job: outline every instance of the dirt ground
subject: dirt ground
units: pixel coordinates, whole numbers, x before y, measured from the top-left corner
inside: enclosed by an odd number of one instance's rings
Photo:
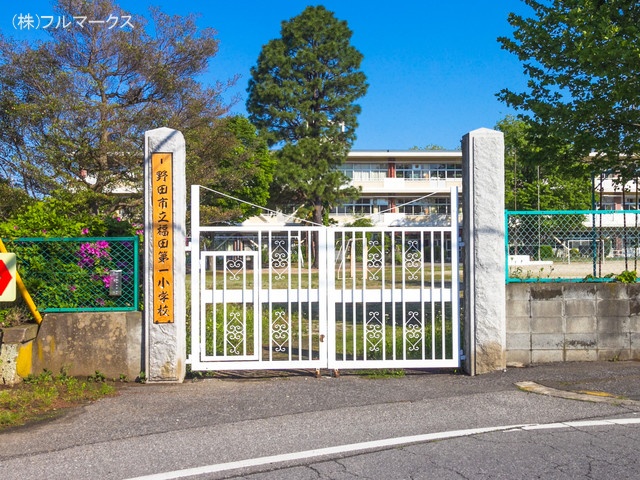
[[[594,275],[594,268],[592,262],[574,262],[570,263],[553,261],[550,265],[519,265],[510,267],[510,277],[524,279],[529,278],[550,279],[559,278],[582,279],[590,275]],[[640,269],[640,261],[633,259],[628,259],[626,264],[624,258],[619,259],[604,259],[601,263],[597,263],[595,277],[604,277],[610,274],[617,275],[626,270],[632,271]]]

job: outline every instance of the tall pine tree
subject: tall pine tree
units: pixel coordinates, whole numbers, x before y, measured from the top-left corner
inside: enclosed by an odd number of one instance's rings
[[[300,15],[282,23],[281,38],[272,40],[263,47],[249,81],[247,108],[252,122],[266,135],[271,146],[278,146],[277,166],[272,187],[272,201],[279,206],[293,205],[311,210],[314,223],[322,224],[326,209],[358,196],[358,190],[348,186],[348,179],[335,168],[344,162],[356,136],[357,116],[361,110],[356,101],[366,93],[368,87],[364,73],[359,70],[363,55],[350,44],[352,33],[345,21],[338,20],[333,13],[320,6],[309,6]]]

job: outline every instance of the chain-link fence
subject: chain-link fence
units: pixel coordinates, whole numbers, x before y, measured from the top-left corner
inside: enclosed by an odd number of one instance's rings
[[[640,210],[609,211],[588,210],[584,211],[505,211],[507,257],[506,282],[537,281],[606,281],[623,279],[627,282],[633,271],[637,272],[640,259]]]
[[[18,271],[40,312],[137,310],[139,301],[139,244],[138,237],[83,237],[81,238],[22,238],[5,241],[7,250],[16,254],[17,258]]]

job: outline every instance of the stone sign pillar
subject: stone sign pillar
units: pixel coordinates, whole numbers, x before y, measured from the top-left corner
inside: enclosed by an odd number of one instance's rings
[[[463,213],[464,267],[464,337],[466,356],[464,368],[471,375],[485,373],[506,368],[506,332],[505,253],[504,198],[504,137],[502,132],[482,128],[469,133],[462,138],[463,168],[463,185],[464,209]]]
[[[186,216],[185,140],[181,132],[167,128],[160,128],[146,132],[144,165],[145,181],[145,275],[144,284],[145,298],[144,302],[146,345],[146,377],[148,382],[182,382],[185,376],[186,364],[186,301],[185,272]]]

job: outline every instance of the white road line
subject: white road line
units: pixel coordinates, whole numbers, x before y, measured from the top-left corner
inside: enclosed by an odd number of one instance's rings
[[[556,423],[536,425],[529,425],[521,427],[522,430],[536,430],[560,428],[576,428],[600,426],[623,425],[627,425],[640,424],[640,418],[626,418],[624,419],[594,420],[588,421],[579,421]]]
[[[378,449],[410,444],[461,437],[500,431],[506,432],[566,428],[579,428],[601,426],[640,424],[640,418],[626,418],[620,419],[563,422],[544,424],[527,424],[491,427],[451,431],[393,438],[338,446],[256,458],[160,473],[132,478],[128,480],[168,480],[251,467],[284,462],[309,459],[326,456],[351,453],[360,451]]]

